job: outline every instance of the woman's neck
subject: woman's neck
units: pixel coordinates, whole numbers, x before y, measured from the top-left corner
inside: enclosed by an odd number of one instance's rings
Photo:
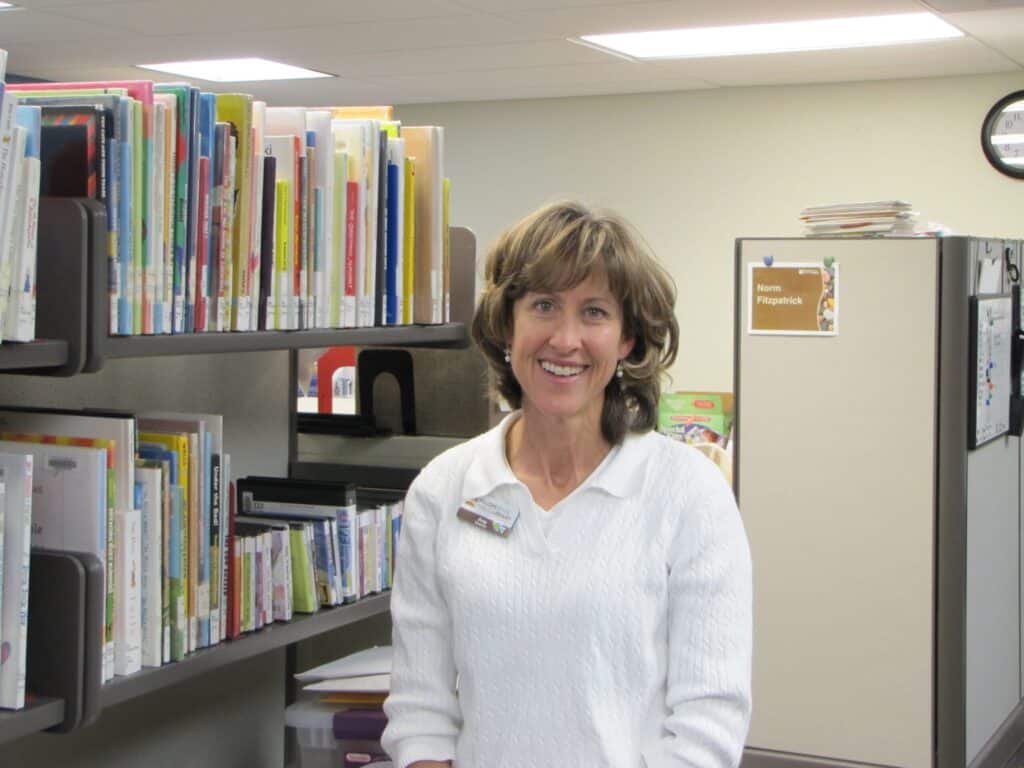
[[[536,503],[545,509],[549,509],[573,492],[603,461],[611,447],[602,435],[599,422],[579,420],[565,421],[551,419],[525,410],[510,427],[506,435],[506,456],[513,472],[529,489]]]

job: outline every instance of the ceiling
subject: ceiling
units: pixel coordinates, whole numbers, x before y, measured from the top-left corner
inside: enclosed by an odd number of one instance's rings
[[[703,89],[739,86],[874,80],[1024,71],[1024,0],[772,0],[518,0],[108,0],[15,0],[22,8],[0,13],[0,47],[9,51],[8,72],[25,76],[57,80],[134,79],[179,80],[133,67],[138,64],[187,59],[260,56],[335,74],[337,78],[276,83],[195,84],[212,91],[244,91],[273,104],[334,105],[376,103],[399,104]],[[566,40],[584,34],[917,12],[931,9],[967,34],[964,38],[933,43],[833,51],[644,62],[627,61]]]

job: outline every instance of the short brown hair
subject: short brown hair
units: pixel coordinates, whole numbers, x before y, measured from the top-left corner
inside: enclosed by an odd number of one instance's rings
[[[604,437],[613,445],[621,442],[627,431],[642,433],[656,426],[662,376],[675,360],[678,347],[678,327],[674,312],[675,284],[631,225],[614,213],[593,209],[576,202],[558,202],[542,207],[502,233],[487,255],[484,287],[472,324],[472,338],[483,352],[494,375],[496,392],[514,408],[522,406],[522,389],[504,358],[506,346],[512,335],[513,303],[528,292],[559,291],[574,287],[596,271],[606,274],[610,290],[623,307],[623,336],[634,341],[633,349],[623,362],[624,374],[621,380],[612,379],[606,387],[601,426]]]

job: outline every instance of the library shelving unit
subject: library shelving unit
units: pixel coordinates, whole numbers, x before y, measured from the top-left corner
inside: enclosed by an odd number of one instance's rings
[[[384,593],[294,618],[190,654],[183,660],[101,683],[100,634],[103,593],[101,564],[93,555],[33,551],[31,565],[26,708],[15,711],[0,710],[0,745],[41,731],[68,732],[94,723],[103,709],[198,677],[213,670],[281,648],[292,654],[296,643],[389,611],[390,594]],[[295,350],[343,345],[460,348],[470,345],[466,321],[441,325],[270,332],[184,334],[172,336],[118,337],[107,336],[108,309],[105,211],[92,200],[43,198],[40,207],[37,306],[37,342],[0,345],[0,372],[66,376],[101,370],[106,359],[281,350]],[[475,260],[475,241],[468,229],[451,228],[451,271],[468,271],[470,291]],[[452,298],[452,305],[465,306],[466,295]],[[294,405],[288,442],[294,445]]]

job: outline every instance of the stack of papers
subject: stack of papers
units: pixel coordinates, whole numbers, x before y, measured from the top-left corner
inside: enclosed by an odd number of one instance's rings
[[[876,236],[913,234],[918,214],[911,209],[911,203],[899,200],[884,200],[878,201],[834,204],[808,207],[799,212],[806,236],[848,236],[871,235]]]
[[[390,690],[392,651],[391,646],[380,646],[361,651],[295,675],[296,679],[305,684],[303,690],[316,695],[325,703],[359,706],[380,707]]]

